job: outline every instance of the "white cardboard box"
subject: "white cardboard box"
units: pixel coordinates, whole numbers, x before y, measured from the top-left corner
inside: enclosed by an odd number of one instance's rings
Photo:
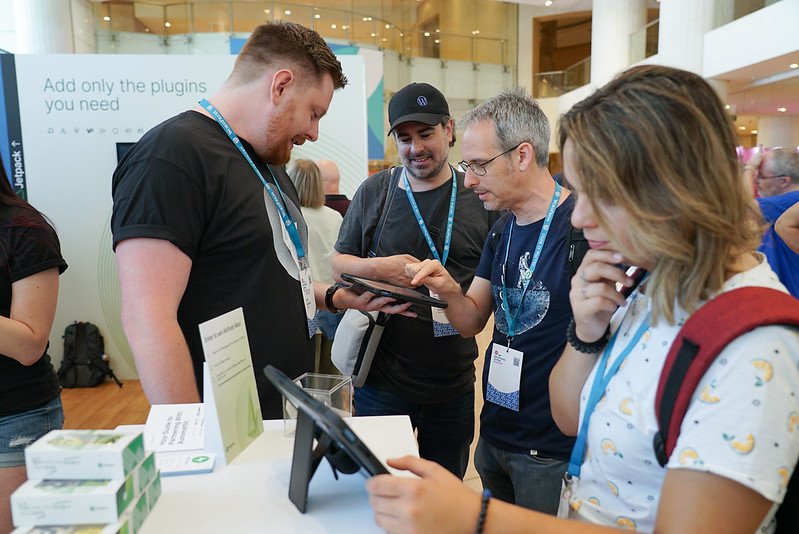
[[[26,472],[29,479],[66,479],[70,480],[83,479],[95,480],[102,479],[124,479],[145,457],[142,433],[111,430],[53,430],[25,449]]]
[[[11,496],[12,517],[15,525],[65,525],[99,523],[112,523],[118,521],[126,510],[133,507],[132,503],[144,499],[145,516],[149,511],[149,501],[154,498],[146,494],[154,479],[158,480],[160,489],[160,478],[155,467],[154,453],[150,453],[125,479],[95,480],[72,479],[29,480],[17,489]]]

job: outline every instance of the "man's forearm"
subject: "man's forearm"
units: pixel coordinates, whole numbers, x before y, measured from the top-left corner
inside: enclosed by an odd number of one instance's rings
[[[191,357],[184,336],[177,322],[168,324],[162,324],[151,328],[141,323],[125,325],[125,329],[136,363],[136,367],[145,393],[150,404],[196,403],[201,401],[197,387]]]

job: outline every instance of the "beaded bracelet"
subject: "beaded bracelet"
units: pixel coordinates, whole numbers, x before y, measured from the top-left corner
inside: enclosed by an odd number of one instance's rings
[[[488,505],[491,495],[490,490],[486,489],[482,493],[481,502],[481,506],[477,524],[475,534],[482,534]]]
[[[608,342],[610,333],[610,325],[603,336],[599,339],[593,342],[585,342],[579,339],[576,333],[576,327],[574,318],[572,318],[567,329],[566,338],[569,344],[578,351],[589,354],[594,354],[599,352],[604,349]]]

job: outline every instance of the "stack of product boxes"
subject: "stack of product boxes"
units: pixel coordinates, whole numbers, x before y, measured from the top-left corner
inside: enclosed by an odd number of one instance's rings
[[[53,430],[26,448],[25,458],[28,480],[11,495],[12,518],[16,529],[13,534],[84,532],[88,529],[99,534],[136,534],[160,495],[161,491],[160,475],[156,468],[154,454],[145,452],[142,433],[108,430]]]

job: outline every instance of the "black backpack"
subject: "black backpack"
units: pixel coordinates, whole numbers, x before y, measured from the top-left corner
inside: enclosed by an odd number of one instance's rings
[[[104,357],[104,339],[94,324],[86,322],[75,322],[65,328],[64,337],[64,353],[58,375],[61,386],[65,388],[86,387],[95,387],[110,377],[122,388],[122,384],[113,373]]]
[[[772,289],[760,287],[743,287],[722,293],[709,301],[692,314],[681,328],[669,351],[660,376],[655,406],[659,427],[654,439],[655,452],[660,465],[665,466],[675,447],[680,428],[691,398],[702,376],[721,350],[739,336],[757,327],[772,324],[781,324],[799,327],[799,302],[790,295]],[[799,531],[799,469],[795,469],[787,485],[787,491],[777,512],[775,534],[794,534]]]

